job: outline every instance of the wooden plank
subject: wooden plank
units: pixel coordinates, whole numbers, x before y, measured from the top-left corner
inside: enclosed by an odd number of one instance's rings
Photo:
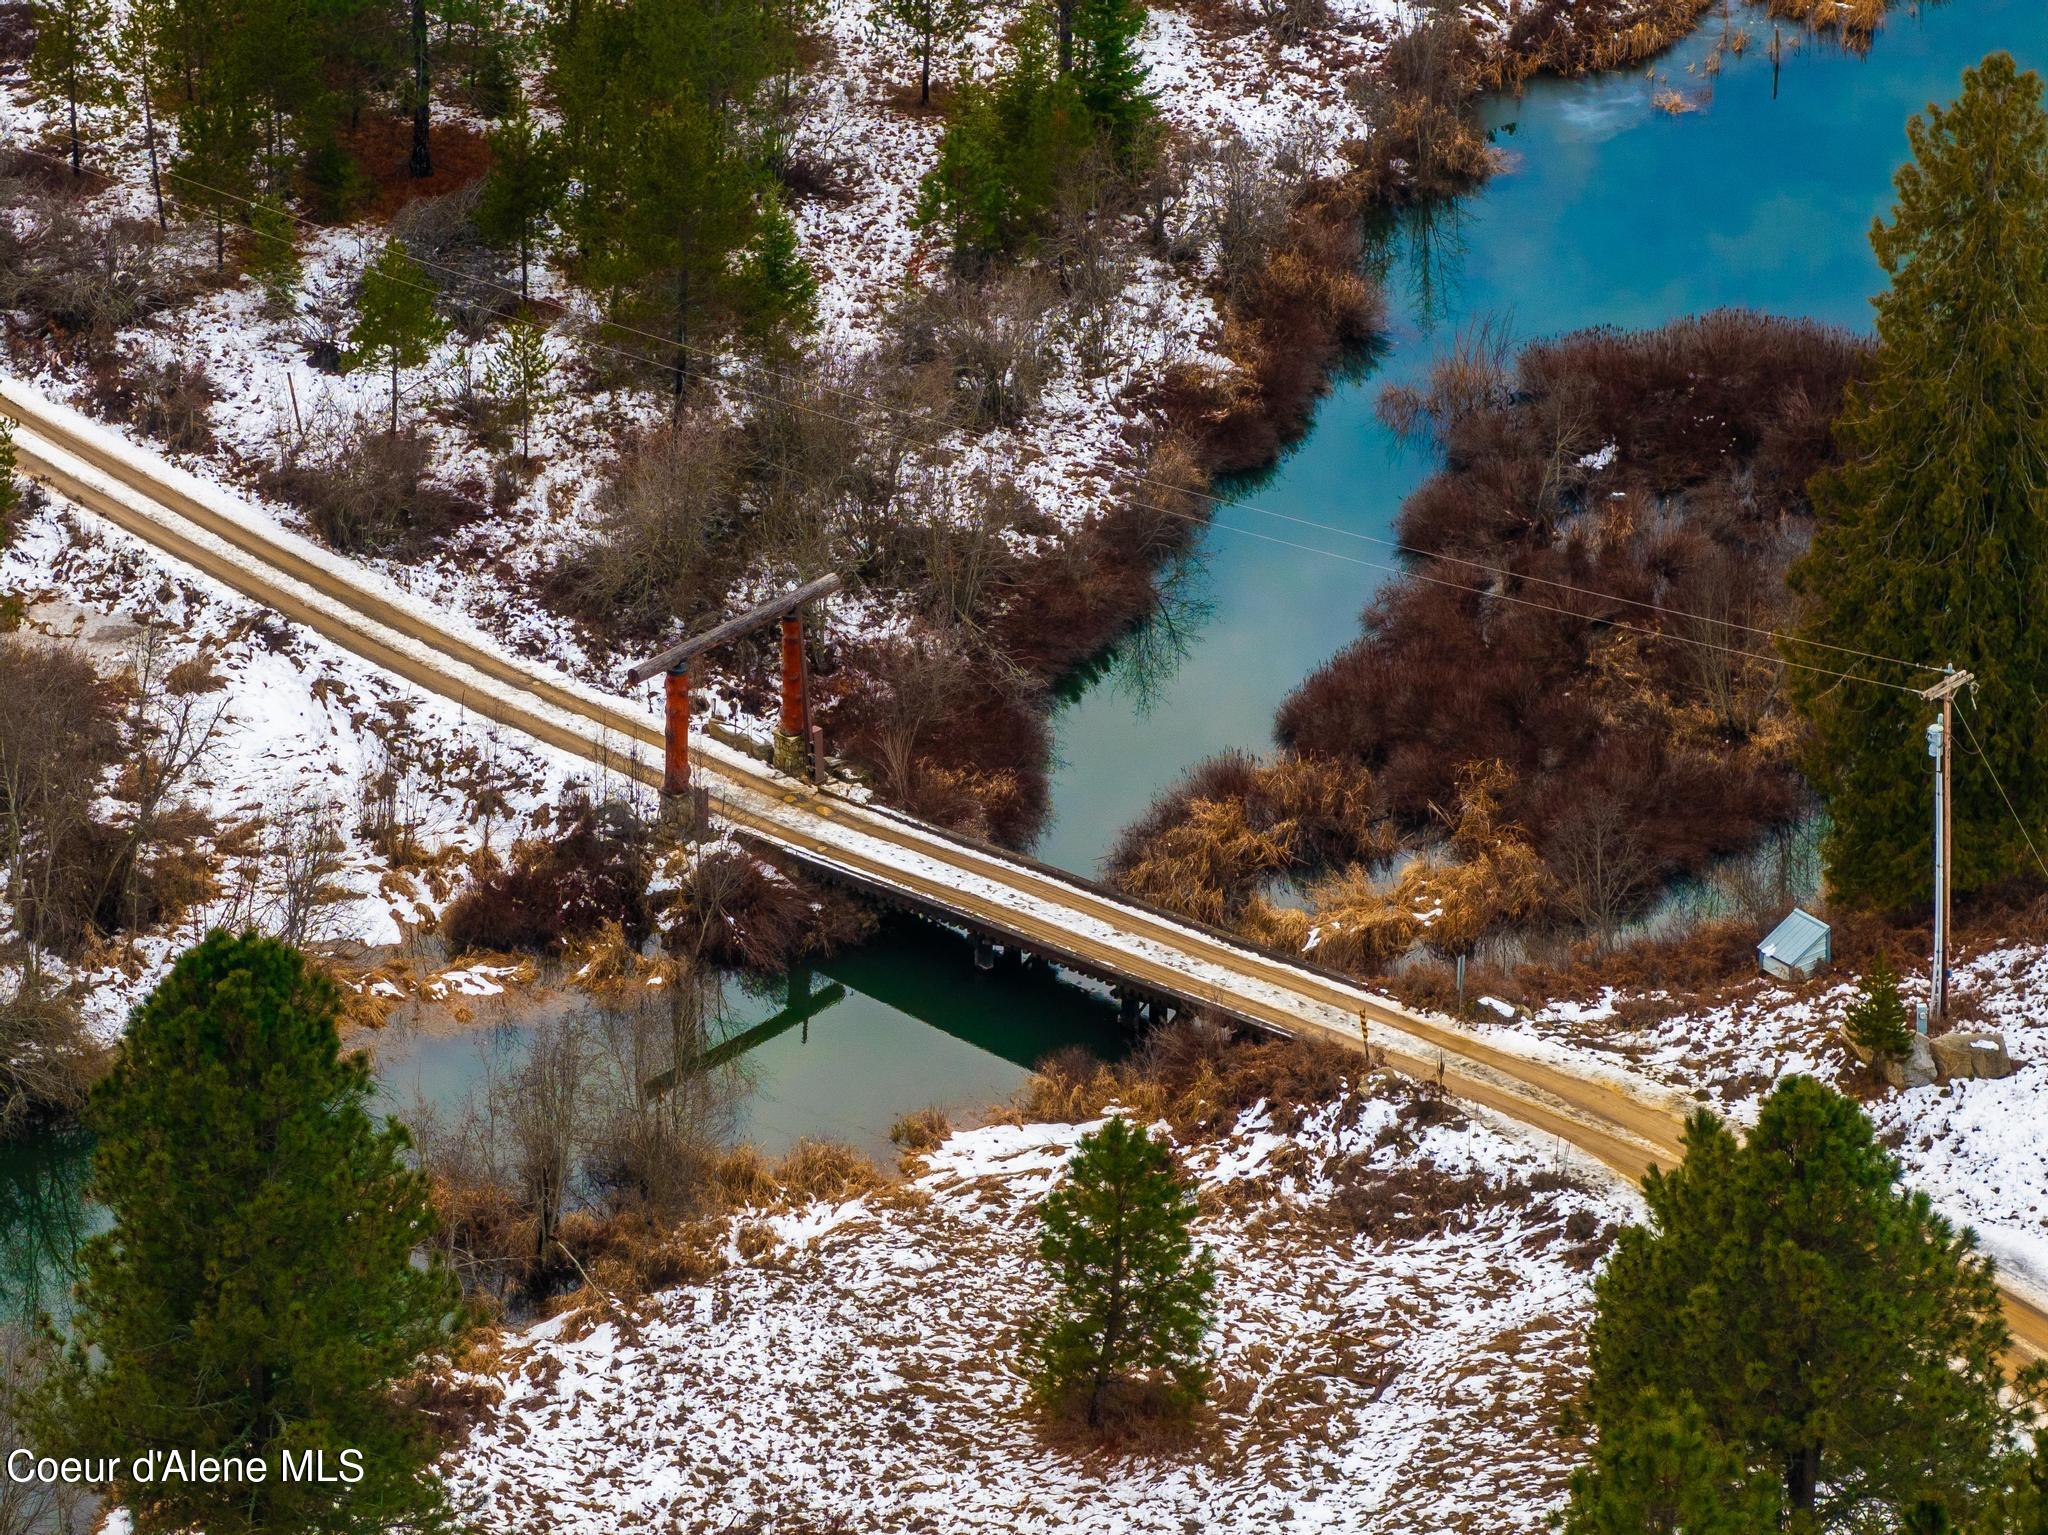
[[[638,684],[653,676],[687,665],[697,655],[736,640],[755,629],[778,620],[806,603],[839,591],[844,584],[840,575],[832,574],[814,580],[757,606],[634,666],[627,674],[629,683]]]

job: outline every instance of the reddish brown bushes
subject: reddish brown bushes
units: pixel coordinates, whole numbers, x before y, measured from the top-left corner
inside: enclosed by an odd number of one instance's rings
[[[488,872],[457,896],[441,918],[440,930],[450,950],[556,952],[565,940],[595,933],[608,922],[617,923],[633,943],[645,937],[649,926],[646,906],[647,838],[646,828],[622,804],[597,804],[578,794],[558,806],[555,835],[520,840],[507,866]]]
[[[1529,830],[1550,866],[1601,864],[1639,890],[1738,850],[1803,813],[1807,794],[1793,766],[1794,729],[1777,698],[1778,665],[1761,635],[1784,614],[1783,567],[1804,538],[1803,482],[1826,456],[1828,408],[1861,365],[1862,346],[1844,334],[1808,324],[1724,312],[1639,336],[1597,331],[1529,349],[1508,388],[1486,403],[1432,418],[1448,463],[1408,501],[1397,527],[1403,543],[1430,556],[1386,588],[1367,614],[1364,638],[1312,676],[1281,708],[1278,733],[1296,750],[1361,763],[1374,774],[1386,809],[1413,828],[1450,797],[1461,764],[1499,755],[1515,773],[1507,814]]]

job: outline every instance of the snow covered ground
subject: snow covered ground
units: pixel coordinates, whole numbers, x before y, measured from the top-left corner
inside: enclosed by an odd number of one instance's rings
[[[1550,1147],[1477,1123],[1423,1125],[1401,1114],[1401,1092],[1318,1109],[1292,1135],[1275,1132],[1262,1105],[1218,1141],[1184,1148],[1206,1211],[1197,1232],[1219,1261],[1213,1420],[1186,1450],[1127,1458],[1051,1448],[1033,1424],[1013,1361],[1018,1330],[1040,1298],[1035,1211],[1084,1125],[1001,1125],[953,1134],[905,1186],[845,1203],[735,1219],[729,1268],[706,1284],[661,1292],[632,1314],[555,1319],[505,1341],[502,1401],[444,1468],[458,1505],[486,1527],[563,1531],[825,1529],[1038,1532],[1400,1532],[1537,1530],[1560,1496],[1571,1451],[1552,1426],[1579,1377],[1589,1273],[1608,1225],[1637,1218],[1631,1195],[1574,1180]],[[1416,1225],[1358,1229],[1344,1197],[1425,1168],[1422,1177],[1479,1178],[1488,1186],[1433,1235]],[[760,1227],[776,1239],[750,1262],[737,1236]]]
[[[1961,1081],[1904,1091],[1877,1087],[1841,1041],[1840,1023],[1859,992],[1855,977],[1838,974],[1796,987],[1760,977],[1707,1004],[1659,992],[1633,998],[1612,990],[1589,1002],[1552,1003],[1524,1019],[1485,1028],[1486,1035],[1535,1036],[1693,1095],[1740,1124],[1753,1122],[1764,1096],[1787,1075],[1807,1074],[1870,1098],[1865,1107],[1911,1183],[1926,1190],[1952,1220],[1975,1228],[1984,1246],[2008,1269],[2048,1296],[2048,944],[2015,941],[1972,951],[1952,969],[1952,1006],[1963,1012],[1965,1028],[1999,1031],[2018,1070],[2001,1081]],[[1908,1009],[1927,998],[1927,976],[1915,972],[1900,979]]]

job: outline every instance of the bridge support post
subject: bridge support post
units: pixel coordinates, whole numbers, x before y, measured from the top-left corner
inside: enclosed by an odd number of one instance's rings
[[[974,946],[974,963],[977,971],[988,972],[994,970],[996,959],[996,946],[985,939],[976,939]]]
[[[809,776],[810,763],[817,751],[809,718],[807,662],[800,612],[791,612],[780,620],[781,680],[781,708],[773,749],[774,764],[779,771],[798,777]]]
[[[689,752],[688,741],[691,715],[690,674],[686,665],[667,671],[665,681],[663,797],[668,798],[687,796],[690,787]]]

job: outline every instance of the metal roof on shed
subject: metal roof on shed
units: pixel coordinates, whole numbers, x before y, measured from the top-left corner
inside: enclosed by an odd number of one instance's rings
[[[1791,966],[1799,966],[1826,952],[1830,941],[1830,930],[1827,924],[1797,906],[1758,945],[1759,954]]]

